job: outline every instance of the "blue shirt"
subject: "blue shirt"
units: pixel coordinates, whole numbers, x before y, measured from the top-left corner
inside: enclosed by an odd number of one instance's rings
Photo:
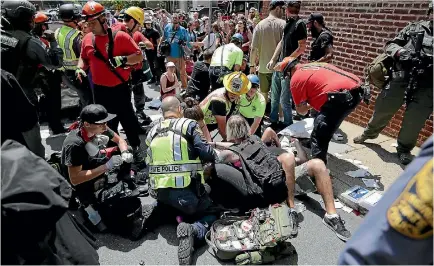
[[[433,169],[433,136],[424,143],[420,153],[406,169],[405,171],[386,192],[376,206],[371,210],[358,230],[346,245],[339,258],[338,264],[352,265],[412,264],[424,265],[433,263]]]
[[[184,53],[181,46],[179,45],[179,41],[183,41],[188,47],[191,47],[190,43],[190,38],[188,32],[184,27],[180,26],[179,25],[176,33],[173,29],[173,24],[170,23],[165,26],[164,31],[164,39],[172,44],[171,45],[170,57],[179,58],[183,57]]]

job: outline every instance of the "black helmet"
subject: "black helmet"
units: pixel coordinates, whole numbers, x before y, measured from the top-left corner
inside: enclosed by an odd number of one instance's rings
[[[82,7],[78,4],[64,4],[59,7],[59,15],[60,19],[67,22],[70,21],[76,20],[81,18]]]
[[[2,16],[3,16],[7,19],[20,19],[25,20],[32,19],[32,18],[36,13],[36,9],[34,5],[28,1],[26,0],[17,0],[9,1],[11,0],[6,1],[2,0],[1,3],[1,10]]]

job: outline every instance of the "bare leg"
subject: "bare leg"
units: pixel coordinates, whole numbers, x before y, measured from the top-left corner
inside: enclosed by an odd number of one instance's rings
[[[284,153],[277,157],[277,158],[282,165],[282,167],[285,173],[287,190],[288,190],[288,194],[287,203],[290,208],[294,208],[295,207],[294,203],[295,183],[295,159],[293,154],[289,153]]]
[[[277,147],[281,147],[279,139],[275,131],[270,127],[267,128],[266,128],[261,138],[261,140],[265,143],[269,143],[273,142],[275,143]]]
[[[309,175],[315,177],[315,181],[318,191],[321,195],[324,201],[327,214],[336,214],[336,209],[335,209],[333,192],[331,180],[326,167],[323,161],[319,159],[312,159],[307,162],[307,168]]]

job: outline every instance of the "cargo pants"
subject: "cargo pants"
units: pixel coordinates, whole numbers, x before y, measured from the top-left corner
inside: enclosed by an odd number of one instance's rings
[[[420,130],[424,127],[425,122],[433,111],[433,91],[432,78],[431,81],[419,82],[419,87],[413,94],[414,99],[405,110],[398,138],[398,142],[397,151],[400,153],[408,153],[415,147]],[[367,127],[364,131],[363,135],[369,138],[376,138],[380,133],[388,124],[391,119],[403,104],[404,102],[405,92],[409,81],[401,77],[397,77],[392,79],[388,85],[381,91],[376,100],[374,112],[369,122]]]

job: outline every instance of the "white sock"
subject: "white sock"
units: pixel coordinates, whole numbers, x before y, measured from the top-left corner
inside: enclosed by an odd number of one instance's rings
[[[330,219],[334,218],[338,218],[339,216],[337,213],[331,214],[326,213],[325,216],[326,217]]]

